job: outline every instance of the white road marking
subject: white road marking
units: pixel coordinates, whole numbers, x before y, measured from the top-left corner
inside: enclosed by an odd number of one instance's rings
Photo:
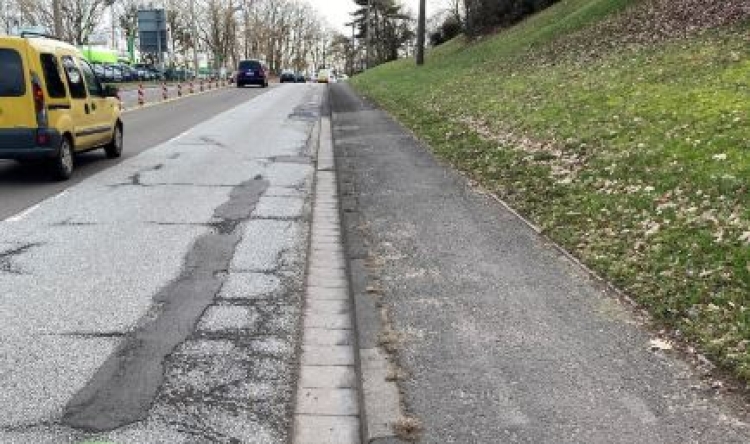
[[[45,203],[50,202],[54,200],[59,198],[68,193],[68,189],[66,189],[57,194],[45,199],[30,207],[18,213],[3,220],[3,222],[10,222],[12,223],[22,221]]]

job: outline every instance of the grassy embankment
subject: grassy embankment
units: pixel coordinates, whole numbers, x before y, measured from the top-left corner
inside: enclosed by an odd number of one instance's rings
[[[745,381],[750,381],[750,138],[750,48],[747,22],[714,27],[679,38],[661,38],[649,44],[648,25],[640,36],[628,36],[628,14],[643,18],[643,3],[637,0],[566,0],[512,28],[470,44],[458,38],[430,52],[425,66],[417,69],[411,60],[383,65],[351,80],[354,86],[393,113],[443,157],[542,227],[545,233],[649,310],[657,322],[698,345],[701,351]],[[590,25],[621,18],[605,32],[621,26],[620,41],[608,41]]]

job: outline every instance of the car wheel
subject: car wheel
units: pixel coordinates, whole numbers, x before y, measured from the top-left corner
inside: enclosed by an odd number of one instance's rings
[[[72,144],[68,137],[62,137],[57,156],[53,159],[51,161],[49,165],[50,171],[54,178],[58,180],[66,180],[70,178],[74,169],[73,148]]]
[[[237,83],[236,86],[237,88],[241,88],[244,86],[240,83]]]
[[[107,157],[111,159],[118,158],[121,156],[123,148],[123,136],[122,127],[118,124],[117,124],[113,133],[112,139],[104,148]]]

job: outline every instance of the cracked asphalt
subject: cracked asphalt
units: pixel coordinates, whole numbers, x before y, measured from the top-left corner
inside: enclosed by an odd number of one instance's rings
[[[128,115],[140,122],[142,150],[120,162],[104,163],[64,189],[49,189],[26,200],[27,205],[46,199],[23,214],[0,223],[0,443],[49,443],[97,441],[123,443],[201,443],[205,442],[288,443],[293,407],[314,156],[311,134],[326,90],[318,85],[288,85],[261,93],[250,90],[216,92],[225,98],[224,110],[209,118],[185,104],[165,105],[161,113],[183,111],[194,126],[176,137],[162,134],[157,106]],[[0,168],[6,182],[24,172],[7,165]],[[180,127],[174,116],[163,116],[168,126]]]
[[[250,88],[238,89],[234,88],[215,91],[123,114],[125,147],[121,159],[107,159],[101,149],[76,156],[76,172],[71,179],[65,182],[51,181],[44,169],[29,165],[21,165],[11,160],[0,160],[0,220],[7,218],[39,202],[76,184],[97,173],[127,160],[188,130],[195,125],[217,114],[269,91],[265,89]]]

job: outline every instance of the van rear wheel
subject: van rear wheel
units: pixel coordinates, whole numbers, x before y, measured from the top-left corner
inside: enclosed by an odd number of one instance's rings
[[[58,180],[66,180],[70,178],[74,169],[73,148],[72,144],[68,137],[62,137],[61,140],[57,156],[50,161],[49,166],[50,171],[53,177]]]

